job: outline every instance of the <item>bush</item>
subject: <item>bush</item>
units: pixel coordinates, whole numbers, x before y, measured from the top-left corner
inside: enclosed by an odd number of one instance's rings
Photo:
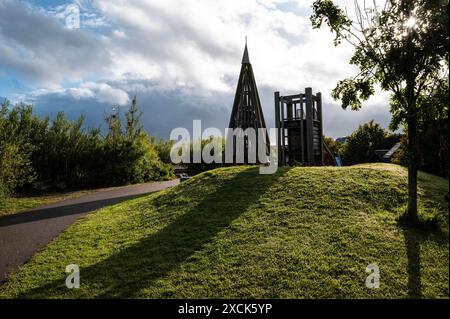
[[[348,137],[346,143],[342,156],[345,165],[350,165],[370,162],[375,150],[385,147],[386,132],[380,125],[372,120],[372,121],[359,126],[359,128]]]
[[[162,180],[174,177],[172,165],[161,162],[161,156],[158,152],[158,147],[154,142],[154,138],[151,137],[144,131],[139,123],[141,114],[137,109],[136,102],[136,98],[134,98],[129,111],[125,113],[126,125],[122,130],[121,114],[118,110],[107,119],[109,127],[109,131],[104,141],[103,148],[103,154],[106,176],[102,176],[112,184],[139,183],[154,180]]]
[[[164,163],[170,164],[171,162],[170,153],[171,149],[174,144],[174,141],[172,140],[165,141],[161,139],[160,140],[157,144],[156,142],[155,146],[161,161]]]
[[[5,144],[0,147],[0,183],[2,186],[2,192],[6,194],[10,193],[15,189],[22,186],[28,182],[30,182],[35,178],[31,167],[31,163],[29,159],[29,155],[21,149],[20,145],[16,144]]]
[[[30,157],[34,147],[30,142],[29,134],[35,120],[31,115],[31,108],[20,105],[9,111],[9,102],[5,101],[1,106],[0,111],[0,189],[1,193],[4,195],[11,193],[15,189],[33,181],[35,177]]]
[[[339,155],[339,156],[343,153],[345,148],[345,144],[335,140],[333,138],[324,136],[324,141],[329,148],[335,155]]]
[[[417,164],[419,169],[432,174],[448,177],[449,173],[449,165],[448,156],[449,152],[448,147],[449,143],[448,132],[448,121],[441,120],[443,121],[431,121],[427,123],[426,127],[420,127],[418,131],[419,149],[419,159]],[[400,140],[401,146],[394,156],[392,160],[393,163],[405,166],[408,166],[407,145],[407,135],[403,135]]]
[[[61,189],[136,183],[173,178],[173,166],[160,160],[167,157],[166,153],[170,143],[154,143],[154,139],[145,132],[139,124],[140,117],[134,97],[130,110],[125,113],[126,124],[123,130],[119,111],[108,117],[108,133],[106,137],[102,137],[99,129],[83,129],[84,121],[82,115],[77,121],[69,121],[61,111],[52,122],[33,115],[31,106],[17,105],[11,108],[8,102],[3,102],[0,113],[0,193],[6,194],[23,187],[56,188]]]

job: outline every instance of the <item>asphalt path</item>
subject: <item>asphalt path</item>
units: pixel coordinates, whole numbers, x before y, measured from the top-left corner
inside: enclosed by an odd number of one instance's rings
[[[144,194],[159,191],[178,184],[180,180],[174,180],[170,181],[157,182],[133,185],[109,189],[100,190],[75,198],[61,201],[16,214],[0,217],[0,284],[6,278],[7,274],[19,267],[29,260],[35,253],[78,219],[97,209],[123,201]]]

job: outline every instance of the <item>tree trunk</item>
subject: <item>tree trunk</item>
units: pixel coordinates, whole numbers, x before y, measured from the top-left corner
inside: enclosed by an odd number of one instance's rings
[[[408,126],[408,210],[407,208],[408,216],[411,221],[417,221],[418,217],[417,208],[417,166],[418,156],[417,133],[417,112],[415,103],[413,97],[412,99],[408,98],[408,118],[407,122]]]

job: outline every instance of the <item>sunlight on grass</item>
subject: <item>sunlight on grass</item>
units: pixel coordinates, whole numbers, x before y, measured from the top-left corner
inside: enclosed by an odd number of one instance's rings
[[[89,191],[76,191],[78,192],[62,193],[47,195],[23,196],[15,196],[4,198],[0,198],[0,217],[10,215],[24,211],[44,205],[50,204],[56,202],[71,198],[75,198],[89,193]]]
[[[350,167],[310,167],[284,168],[274,175],[259,175],[256,167],[229,167],[203,173],[171,189],[111,206],[91,214],[68,229],[23,267],[12,275],[0,289],[0,297],[47,298],[273,298],[448,298],[449,276],[448,207],[443,198],[448,191],[448,180],[427,174],[419,174],[421,214],[439,216],[439,230],[426,231],[401,226],[396,220],[407,201],[407,175],[403,167],[385,164],[372,164]],[[65,286],[65,266],[72,263],[79,264],[81,271],[81,288],[69,290]],[[381,285],[379,289],[365,288],[366,266],[375,262],[381,270]]]

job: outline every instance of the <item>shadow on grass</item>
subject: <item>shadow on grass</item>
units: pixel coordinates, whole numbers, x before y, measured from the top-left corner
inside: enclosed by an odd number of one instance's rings
[[[423,297],[422,289],[421,270],[421,261],[420,250],[421,242],[431,239],[445,244],[448,237],[446,233],[442,231],[441,227],[433,221],[429,222],[425,221],[409,221],[407,217],[399,220],[399,226],[402,228],[405,240],[405,244],[408,266],[407,264],[408,280],[408,298],[419,299]]]
[[[54,218],[58,218],[66,216],[81,214],[85,214],[103,207],[119,203],[123,201],[133,199],[141,196],[145,196],[149,194],[140,194],[138,195],[130,195],[98,200],[94,200],[80,203],[67,205],[56,203],[59,206],[30,209],[26,211],[0,217],[0,228],[2,227],[25,223],[47,220]]]
[[[408,297],[416,299],[422,298],[422,292],[421,273],[420,266],[421,268],[420,255],[420,239],[417,230],[412,229],[407,225],[403,225],[403,229],[405,240],[405,246],[407,255],[408,269],[407,268],[408,276]]]
[[[423,197],[430,200],[425,202],[425,206],[419,214],[419,219],[415,221],[410,220],[406,213],[398,218],[398,222],[403,231],[405,241],[405,245],[408,263],[408,298],[418,299],[423,297],[421,273],[421,260],[420,251],[421,243],[427,240],[432,240],[444,244],[448,243],[448,202],[446,202],[444,197],[447,191],[446,187],[439,187],[429,182],[423,182],[419,177],[419,183],[423,193]],[[428,215],[426,213],[431,211],[432,213]]]
[[[206,194],[200,203],[179,217],[160,231],[94,265],[80,269],[81,288],[70,291],[70,297],[123,298],[131,298],[137,296],[142,289],[154,285],[158,285],[157,281],[164,278],[173,270],[208,243],[223,229],[227,227],[261,197],[267,190],[287,170],[280,170],[276,175],[259,175],[258,168],[254,167],[243,171],[225,182],[210,194]],[[30,291],[18,297],[24,298],[62,296],[69,292],[65,285],[65,277]],[[161,297],[175,297],[170,294]]]

